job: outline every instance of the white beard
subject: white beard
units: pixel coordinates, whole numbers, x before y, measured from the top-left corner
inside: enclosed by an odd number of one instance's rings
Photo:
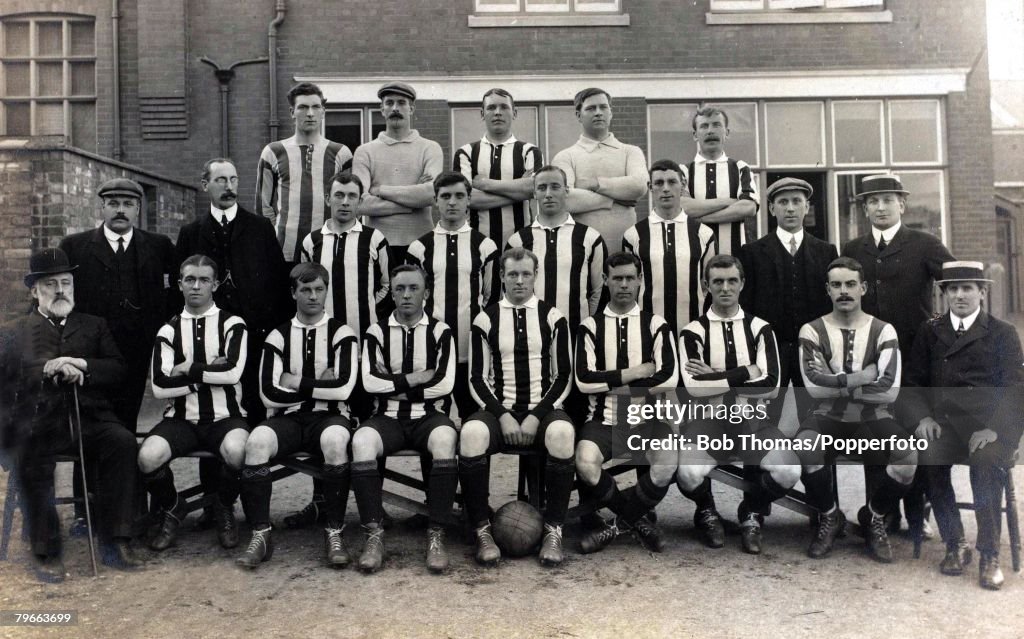
[[[74,308],[74,302],[66,299],[59,299],[50,303],[47,308],[43,309],[48,316],[62,319],[67,317]]]

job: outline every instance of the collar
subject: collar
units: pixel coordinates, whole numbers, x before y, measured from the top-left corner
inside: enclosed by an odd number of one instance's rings
[[[709,308],[706,315],[709,321],[718,322],[730,322],[744,319],[744,313],[741,307],[734,316],[727,318],[722,317],[716,314],[712,308]]]
[[[288,146],[300,147],[307,146],[313,146],[314,148],[326,146],[329,141],[324,136],[318,136],[318,139],[311,143],[305,143],[305,144],[298,142],[296,134],[286,139],[282,140],[282,144]]]
[[[227,222],[233,222],[237,214],[238,208],[237,203],[226,209],[220,209],[212,205],[210,208],[213,219],[219,223],[222,223],[222,216],[227,218]]]
[[[880,238],[884,237],[887,244],[891,243],[895,234],[901,229],[902,222],[900,221],[888,229],[882,231],[872,226],[871,229],[873,239],[876,246],[879,242]]]
[[[517,140],[513,134],[508,139],[503,142],[499,143],[495,143],[489,140],[485,135],[481,140],[481,144],[487,144],[493,147],[500,147],[505,145],[509,145],[513,144],[517,142]]]
[[[679,223],[686,224],[688,217],[684,210],[681,210],[679,214],[674,218],[665,218],[659,215],[656,209],[653,209],[649,212],[648,217],[649,221],[653,224],[675,224]]]
[[[182,311],[181,316],[184,319],[198,319],[204,317],[210,317],[220,312],[220,310],[215,303],[206,311],[206,312],[200,315],[195,315],[188,311],[186,306]]]
[[[962,322],[965,330],[969,330],[980,314],[981,310],[980,305],[973,313],[961,319],[951,312],[949,314],[952,326],[955,332],[958,328],[960,322]]]
[[[455,231],[450,231],[442,227],[439,222],[435,227],[433,232],[438,235],[456,235],[470,232],[472,230],[470,225],[467,220],[460,228]]]
[[[49,316],[42,312],[40,308],[36,305],[36,311],[47,321],[56,326],[65,326],[67,319],[67,317],[62,318],[59,322],[54,322]]]
[[[354,225],[345,231],[341,232],[336,232],[330,227],[331,219],[329,218],[324,223],[321,229],[322,235],[332,235],[339,236],[355,232],[363,232],[363,226],[357,218]]]
[[[612,311],[610,305],[605,306],[603,313],[606,317],[619,318],[633,317],[634,318],[640,316],[640,309],[638,304],[634,303],[633,307],[629,310],[622,314],[619,314]]]
[[[391,327],[398,327],[407,328],[407,326],[399,322],[396,318],[393,311],[388,318],[388,325]],[[429,325],[429,318],[424,308],[424,311],[420,319],[415,326],[424,326]]]
[[[420,136],[417,129],[410,130],[410,134],[400,141],[387,135],[386,131],[381,131],[378,135],[378,140],[390,146],[392,145],[404,143],[411,143],[419,140]]]
[[[102,225],[103,233],[107,241],[115,252],[117,249],[118,243],[118,239],[123,239],[125,249],[127,249],[131,242],[133,237],[133,228],[130,228],[128,232],[122,235],[117,234],[111,230],[105,225]]]
[[[525,308],[536,309],[538,305],[538,300],[535,294],[522,304],[518,306],[513,304],[504,296],[500,299],[498,303],[501,307],[514,309],[519,308]]]
[[[713,160],[705,157],[698,151],[695,156],[694,162],[699,165],[700,164],[713,163],[726,162],[729,158],[725,152],[717,159]]]
[[[610,133],[605,139],[600,141],[594,140],[583,135],[581,135],[576,144],[584,149],[586,152],[591,153],[595,151],[601,146],[607,146],[611,148],[619,149],[623,148],[623,144],[616,139],[613,133]]]
[[[325,312],[319,321],[311,325],[300,322],[297,316],[293,316],[291,322],[292,326],[303,329],[318,328],[326,325],[330,318],[329,314]]]
[[[791,233],[777,226],[776,231],[776,235],[786,249],[789,250],[791,238],[796,240],[797,248],[801,247],[804,236],[804,230],[802,229],[795,233]]]
[[[571,214],[566,216],[566,220],[557,226],[548,226],[541,224],[540,220],[540,216],[538,215],[531,225],[531,227],[536,228],[546,229],[547,230],[560,228],[564,226],[573,226],[576,224]]]

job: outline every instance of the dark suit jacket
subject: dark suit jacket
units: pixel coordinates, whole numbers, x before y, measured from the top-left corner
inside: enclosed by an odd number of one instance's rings
[[[933,315],[933,281],[940,276],[942,263],[955,260],[947,248],[934,235],[908,228],[904,223],[880,255],[871,233],[850,241],[843,247],[842,255],[854,258],[864,267],[868,290],[862,301],[862,310],[893,325],[898,334],[901,357],[905,360],[908,356],[919,326]]]
[[[137,259],[137,269],[143,326],[137,337],[118,334],[114,337],[125,355],[140,351],[148,359],[157,331],[174,313],[172,290],[176,290],[177,268],[174,247],[170,239],[161,234],[148,232],[135,228],[132,241]],[[75,272],[76,310],[109,319],[114,315],[121,301],[107,284],[112,276],[114,256],[101,228],[71,235],[61,240],[60,247],[68,256],[72,264],[79,266]]]
[[[290,297],[287,268],[272,224],[266,219],[248,212],[240,206],[232,224],[230,261],[219,254],[214,229],[216,222],[208,210],[202,211],[196,220],[181,228],[176,245],[178,265],[193,254],[205,254],[218,262],[220,279],[224,279],[229,268],[235,287],[223,283],[214,294],[215,301],[219,307],[244,318],[250,333],[250,341],[256,334],[261,342],[267,333],[286,321],[294,314],[294,304]]]
[[[900,400],[913,427],[924,417],[931,416],[944,425],[952,426],[966,442],[972,432],[988,427],[995,430],[1011,451],[1016,449],[1024,428],[1021,418],[1021,394],[1024,389],[1024,355],[1018,335],[1013,326],[982,311],[968,331],[958,340],[948,314],[921,323],[905,367],[905,384]]]
[[[104,319],[75,311],[70,314],[61,333],[45,318],[34,309],[29,313],[0,327],[0,403],[0,446],[9,449],[23,444],[31,437],[37,453],[42,454],[64,450],[72,443],[68,427],[67,385],[44,380],[42,372],[46,362],[58,356],[68,356],[86,359],[87,364],[86,383],[78,390],[83,429],[87,420],[102,421],[116,421],[106,394],[113,387],[123,381],[124,362]]]
[[[782,306],[783,293],[782,288],[784,275],[783,266],[785,261],[790,259],[789,252],[782,245],[774,232],[743,246],[738,255],[744,268],[745,280],[740,303],[746,311],[776,327],[789,320]],[[837,250],[832,244],[822,241],[805,231],[800,250],[804,252],[806,268],[804,281],[800,284],[806,300],[806,317],[797,317],[796,330],[805,323],[831,312],[832,306],[826,290],[826,269],[829,263],[837,257]]]

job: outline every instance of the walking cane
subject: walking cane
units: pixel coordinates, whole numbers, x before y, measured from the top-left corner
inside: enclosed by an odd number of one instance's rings
[[[82,486],[85,502],[85,514],[91,563],[94,577],[98,577],[98,569],[91,514],[83,440],[81,428],[81,420],[77,384],[72,383],[72,394],[74,406],[74,417],[69,409],[68,418],[72,436],[76,438],[78,443],[79,466],[81,475]]]

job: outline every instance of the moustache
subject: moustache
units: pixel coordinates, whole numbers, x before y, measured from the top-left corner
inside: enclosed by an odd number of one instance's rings
[[[112,219],[115,220],[121,220],[128,221],[128,217],[124,215],[119,213],[115,215],[114,215]]]
[[[842,302],[847,301],[845,302],[850,302],[854,301],[852,297],[842,296],[836,300],[839,302]]]
[[[403,115],[399,113],[393,113],[388,116],[388,119],[404,119]]]

